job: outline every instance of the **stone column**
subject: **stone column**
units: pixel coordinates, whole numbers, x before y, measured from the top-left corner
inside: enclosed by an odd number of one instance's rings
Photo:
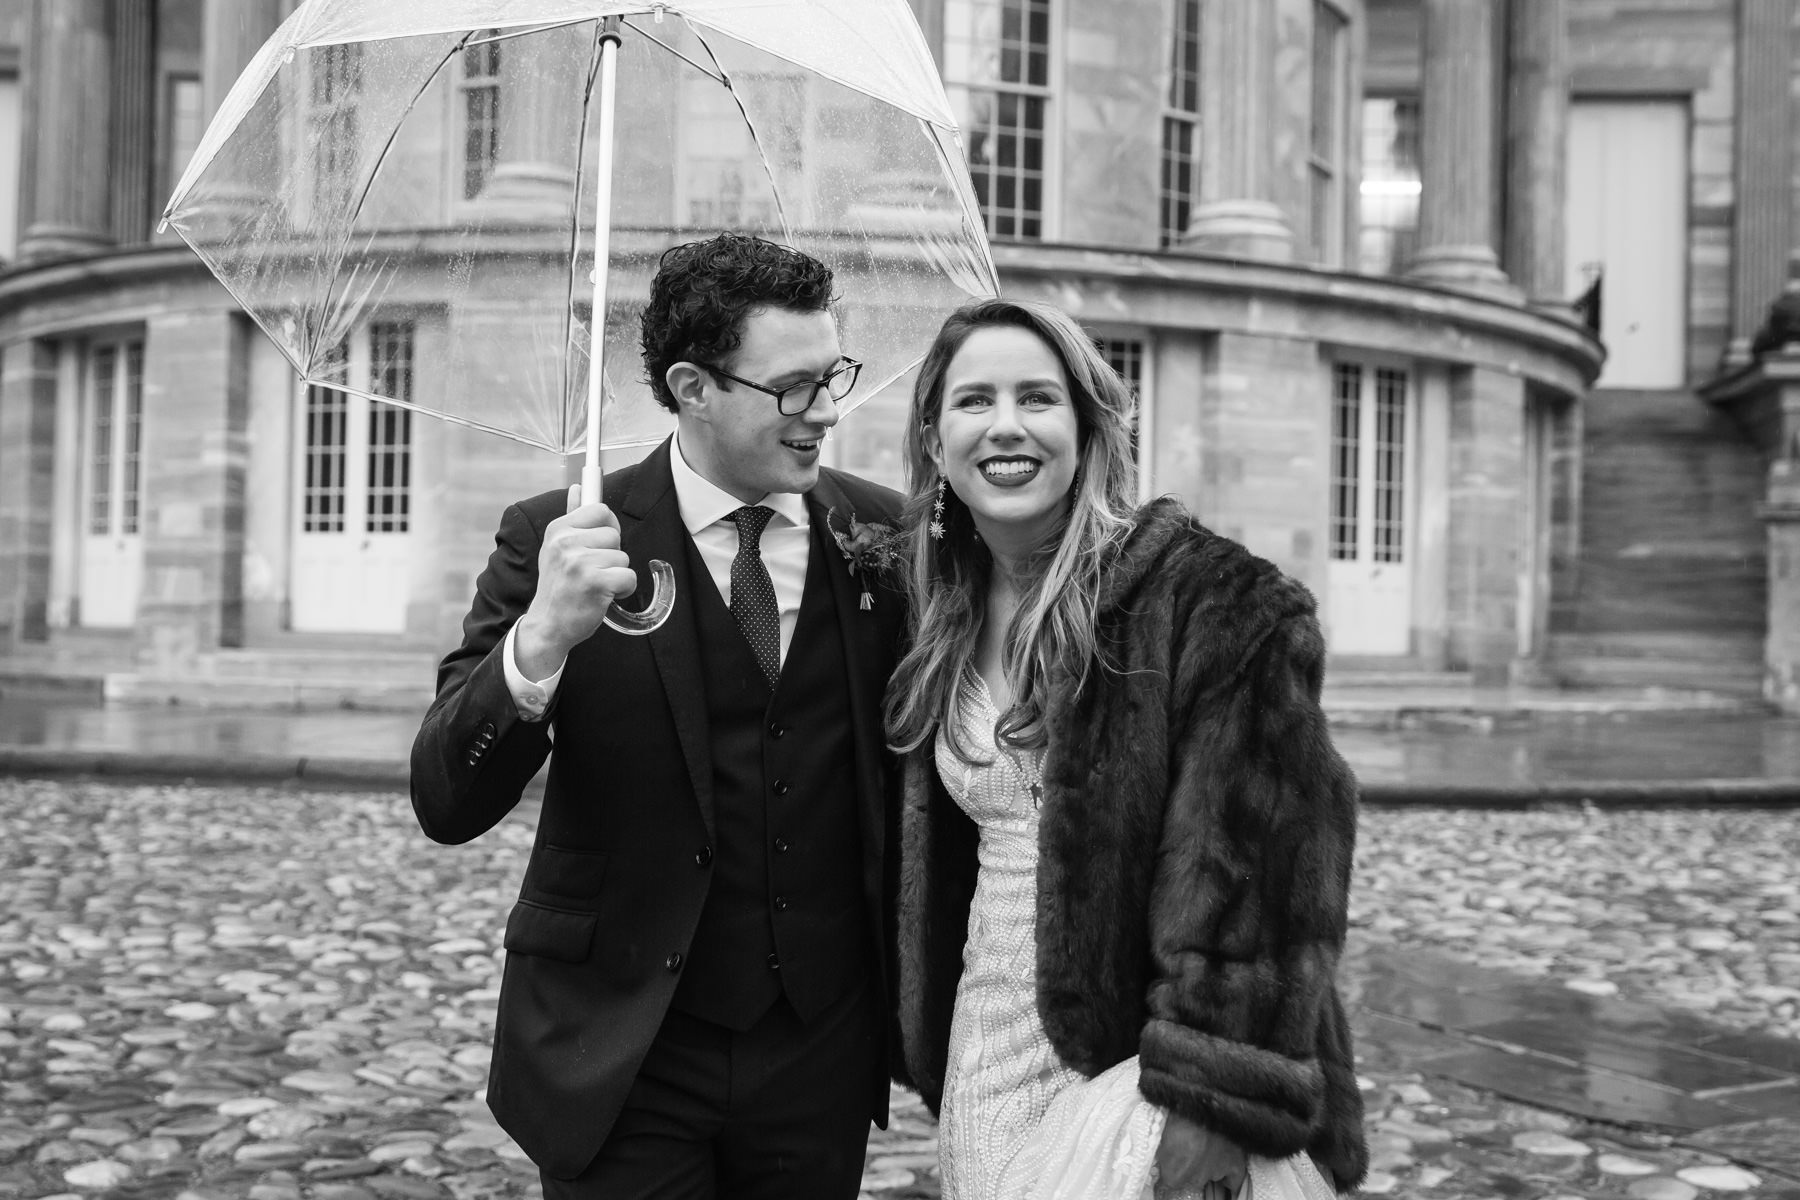
[[[1238,257],[1287,262],[1293,255],[1293,231],[1283,210],[1273,201],[1277,107],[1273,79],[1277,48],[1276,5],[1270,0],[1235,0],[1203,7],[1203,145],[1207,146],[1200,195],[1180,248]]]
[[[204,0],[202,31],[202,97],[204,116],[209,120],[218,110],[237,78],[263,44],[279,27],[282,17],[282,0]]]
[[[1735,168],[1736,201],[1733,227],[1731,339],[1725,356],[1728,368],[1749,363],[1751,343],[1771,304],[1784,289],[1790,240],[1790,176],[1792,160],[1792,104],[1790,100],[1790,24],[1793,18],[1793,0],[1738,0]]]
[[[1494,233],[1497,113],[1495,18],[1493,0],[1423,0],[1422,179],[1419,252],[1407,274],[1418,280],[1509,298],[1517,295],[1498,265]]]
[[[149,239],[153,208],[159,207],[159,198],[153,197],[155,136],[154,13],[153,0],[116,0],[114,9],[112,122],[115,150],[111,162],[111,226],[116,241],[127,246]]]
[[[1765,645],[1764,697],[1787,715],[1800,715],[1800,458],[1778,459],[1769,470],[1766,499],[1762,512],[1767,532],[1768,572],[1768,627]]]
[[[246,490],[249,322],[230,311],[180,311],[151,316],[146,331],[143,452],[146,519],[143,529],[143,585],[137,625],[137,651],[140,667],[155,674],[190,674],[204,654],[241,643],[243,606],[244,508]]]
[[[54,345],[45,341],[30,340],[7,345],[0,377],[0,582],[0,650],[46,637],[53,525],[55,429],[57,412],[57,378]]]
[[[575,26],[499,42],[499,144],[496,165],[477,201],[484,209],[506,218],[531,223],[563,224],[568,218],[576,184],[577,145],[581,120],[581,83],[593,55],[592,27]],[[455,118],[460,137],[464,113],[459,109]],[[591,174],[592,162],[583,165]],[[593,195],[590,180],[587,195]]]
[[[1523,527],[1522,517],[1528,509],[1525,493],[1525,383],[1519,378],[1490,368],[1453,368],[1450,381],[1449,514],[1447,557],[1446,646],[1449,667],[1469,670],[1479,684],[1509,682],[1519,640],[1522,549],[1531,532]]]
[[[202,17],[202,111],[207,122],[216,114],[236,80],[265,41],[276,31],[282,18],[282,0],[205,0]],[[269,181],[243,178],[244,167],[231,168],[229,158],[210,169],[206,191],[211,207],[208,223],[189,232],[209,236],[224,236],[235,227],[236,221],[254,214],[258,196],[266,194]],[[178,164],[178,171],[185,170],[187,164]]]
[[[1566,0],[1515,0],[1508,8],[1508,101],[1506,105],[1506,225],[1504,239],[1504,270],[1533,304],[1567,309],[1565,252],[1566,162],[1569,115],[1569,63]]]
[[[28,52],[32,95],[27,108],[32,117],[24,132],[32,144],[28,157],[34,171],[26,181],[30,212],[18,251],[22,261],[38,261],[97,252],[112,244],[110,170],[112,138],[112,25],[110,0],[38,0],[33,7],[32,37]]]

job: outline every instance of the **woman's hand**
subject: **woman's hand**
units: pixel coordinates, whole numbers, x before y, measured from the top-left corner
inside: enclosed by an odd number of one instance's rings
[[[1247,1160],[1244,1151],[1229,1139],[1171,1111],[1167,1117],[1156,1159],[1158,1171],[1157,1196],[1198,1195],[1205,1200],[1235,1196],[1242,1187],[1247,1174]]]

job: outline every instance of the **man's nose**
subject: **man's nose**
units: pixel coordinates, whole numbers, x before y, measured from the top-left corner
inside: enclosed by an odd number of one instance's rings
[[[838,401],[832,397],[827,389],[820,387],[815,395],[812,404],[805,412],[806,420],[810,423],[828,428],[838,423],[841,418],[841,413]]]

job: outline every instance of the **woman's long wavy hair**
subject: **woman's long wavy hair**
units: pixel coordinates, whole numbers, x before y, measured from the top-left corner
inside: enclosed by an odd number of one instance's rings
[[[993,560],[966,505],[947,487],[941,540],[929,534],[940,476],[927,449],[927,431],[938,422],[948,366],[970,336],[983,328],[1017,327],[1036,335],[1058,357],[1067,379],[1078,425],[1078,474],[1065,520],[1028,561],[1019,605],[1005,636],[1002,663],[1014,700],[996,730],[1000,743],[1022,749],[1046,744],[1046,690],[1059,669],[1079,688],[1102,657],[1096,624],[1097,599],[1108,565],[1132,526],[1136,487],[1131,438],[1134,397],[1079,325],[1054,306],[995,298],[967,305],[949,316],[923,360],[916,381],[904,445],[909,496],[905,514],[913,639],[886,692],[885,717],[888,742],[901,753],[924,745],[941,720],[959,757],[972,761],[953,716],[958,681],[975,651],[983,623]]]

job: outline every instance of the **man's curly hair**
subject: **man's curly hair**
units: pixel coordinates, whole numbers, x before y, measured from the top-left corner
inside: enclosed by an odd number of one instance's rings
[[[641,348],[647,381],[659,403],[673,413],[680,407],[666,384],[667,370],[682,361],[723,365],[741,344],[744,318],[766,307],[808,312],[827,311],[833,302],[833,274],[823,263],[799,251],[757,237],[725,233],[710,239],[676,246],[664,253],[650,288],[650,298],[641,318]]]

